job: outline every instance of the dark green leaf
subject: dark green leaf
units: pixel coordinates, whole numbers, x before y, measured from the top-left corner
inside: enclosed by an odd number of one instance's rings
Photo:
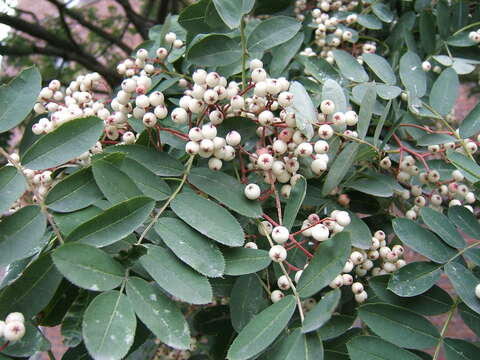
[[[243,191],[244,186],[239,183],[235,178],[223,172],[214,171],[207,168],[194,168],[190,173],[188,178],[190,183],[196,187],[214,198],[231,209],[244,216],[256,218],[261,216],[262,210],[259,202],[248,200],[244,195]]]
[[[178,258],[191,267],[203,275],[210,277],[219,277],[223,275],[225,267],[225,263],[222,254],[216,245],[209,239],[194,230],[182,221],[178,219],[164,217],[159,219],[155,226],[155,230],[159,235],[163,241]]]
[[[321,298],[319,302],[306,314],[305,319],[303,323],[302,332],[305,333],[311,332],[316,330],[326,323],[331,317],[340,300],[341,292],[338,288],[334,290],[329,292]]]
[[[92,301],[85,312],[82,328],[83,328],[83,338],[86,346],[91,356],[95,359],[104,359],[119,360],[124,358],[133,343],[136,326],[136,318],[130,302],[126,296],[119,292],[113,290],[99,295]]]
[[[475,276],[471,271],[461,264],[457,262],[452,262],[445,265],[444,270],[453,286],[456,292],[465,304],[471,309],[476,312],[480,314],[480,299],[477,298],[475,294],[475,287],[480,283],[480,279]]]
[[[351,251],[351,242],[349,234],[343,233],[338,233],[332,238],[320,243],[313,258],[301,276],[297,286],[297,290],[302,298],[308,297],[313,295],[329,284],[341,271]]]
[[[447,153],[447,158],[452,162],[454,166],[460,170],[469,181],[474,182],[480,181],[480,167],[477,163],[466,156],[456,151],[448,150]]]
[[[61,334],[63,338],[63,345],[70,347],[75,347],[79,345],[83,340],[82,335],[82,323],[83,315],[88,305],[93,298],[92,293],[85,291],[81,291],[75,300],[69,308],[62,321],[61,328]]]
[[[270,75],[276,77],[280,76],[287,67],[289,63],[293,58],[303,44],[304,36],[304,32],[299,32],[292,38],[288,41],[272,49],[272,61],[270,65]]]
[[[183,220],[189,225],[204,235],[222,244],[230,246],[242,246],[244,242],[244,233],[238,221],[224,208],[211,201],[199,196],[194,193],[182,193],[175,198],[171,203],[172,210]]]
[[[104,211],[100,214],[85,222],[78,226],[67,236],[66,241],[71,242],[77,241],[98,247],[109,245],[121,239],[130,234],[142,224],[148,217],[154,207],[154,201],[145,197],[137,197],[120,203]]]
[[[26,151],[21,160],[22,165],[29,169],[36,170],[46,169],[58,166],[73,159],[89,150],[97,141],[103,132],[104,128],[103,121],[96,117],[92,117],[78,118],[65,123],[60,126],[52,132],[45,135],[36,142]]]
[[[287,227],[288,230],[291,230],[292,226],[293,226],[299,210],[303,203],[306,193],[307,186],[307,182],[304,177],[300,177],[293,187],[290,193],[289,200],[285,206],[283,222],[283,226]]]
[[[20,173],[17,170],[14,166],[5,166],[0,169],[0,214],[8,210],[19,197],[25,192],[27,188],[27,184],[24,176]]]
[[[227,357],[230,360],[245,360],[255,356],[269,346],[277,337],[282,331],[288,323],[294,312],[296,304],[294,296],[288,295],[280,301],[270,306],[257,315],[243,328],[230,347]]]
[[[78,243],[70,243],[60,247],[52,254],[52,258],[57,268],[66,278],[77,286],[93,291],[104,291],[116,288],[123,281],[125,274],[123,267],[103,251],[89,245]]]
[[[112,204],[116,204],[138,196],[142,196],[143,194],[132,179],[110,162],[106,160],[100,159],[93,162],[92,167],[93,175],[97,184],[105,196]]]
[[[349,211],[349,213],[351,220],[350,224],[344,228],[343,232],[350,234],[350,238],[353,246],[363,249],[367,249],[371,246],[371,242],[372,234],[369,228],[364,221],[359,218],[355,213]]]
[[[241,57],[242,52],[241,47],[238,41],[226,35],[220,34],[209,34],[194,43],[187,51],[186,57],[191,63],[206,66],[217,66],[228,65],[234,62]]]
[[[44,237],[46,226],[46,215],[41,211],[40,207],[31,205],[24,207],[17,211],[13,214],[3,219],[0,223],[0,265],[5,265],[31,256],[40,251],[48,239]]]
[[[352,142],[347,145],[337,157],[330,168],[327,174],[324,184],[322,188],[322,196],[328,195],[333,189],[339,185],[345,176],[351,168],[351,166],[355,160],[359,147],[359,143]]]
[[[333,50],[333,55],[342,75],[349,80],[356,82],[367,82],[369,79],[368,75],[363,68],[354,57],[345,51],[341,50]]]
[[[454,70],[450,68],[446,68],[440,75],[435,82],[432,87],[430,94],[430,105],[439,113],[444,116],[448,114],[452,109],[455,104],[458,95],[459,87],[459,79],[457,74]]]
[[[455,251],[444,243],[434,234],[411,220],[399,218],[392,221],[394,231],[401,241],[419,253],[427,257],[435,262],[443,263],[448,261],[451,257],[455,255]]]
[[[420,41],[422,46],[425,50],[427,54],[431,54],[435,52],[436,39],[435,38],[436,32],[431,30],[435,28],[435,16],[431,12],[423,11],[420,16],[419,26],[420,34]]]
[[[25,326],[26,330],[23,338],[11,344],[1,352],[5,354],[15,357],[29,357],[33,355],[38,352],[46,351],[50,349],[50,343],[44,336],[40,330],[33,325],[30,321],[26,321]],[[9,360],[6,357],[2,359]]]
[[[394,18],[394,13],[393,15],[392,11],[388,5],[384,3],[380,2],[374,2],[372,5],[372,9],[374,14],[382,21],[386,23],[388,23],[392,22]]]
[[[317,331],[323,340],[327,340],[335,338],[345,333],[348,329],[352,327],[352,326],[355,321],[356,317],[352,316],[344,315],[340,315],[334,314],[330,320],[325,324]]]
[[[316,121],[317,117],[317,112],[310,97],[302,84],[296,81],[291,83],[289,90],[294,96],[293,101],[291,108],[295,114],[296,124],[297,128],[309,139],[313,137],[314,132],[312,124]]]
[[[376,100],[376,92],[374,84],[369,84],[360,105],[360,109],[357,127],[358,137],[362,141],[366,135],[372,118],[374,107]]]
[[[224,22],[228,25],[230,29],[234,29],[239,27],[243,15],[248,13],[252,10],[256,0],[212,0],[218,13]]]
[[[301,329],[296,329],[286,337],[277,342],[270,352],[270,354],[264,359],[275,360],[290,360],[305,359],[305,341],[304,343],[305,336],[302,334]]]
[[[207,278],[199,274],[179,260],[175,255],[168,250],[157,246],[149,246],[147,254],[141,257],[140,261],[144,268],[161,287],[170,294],[179,298],[183,301],[194,304],[206,304],[212,301],[212,290]]]
[[[388,288],[396,294],[405,297],[412,297],[423,293],[429,289],[440,279],[441,273],[441,267],[436,264],[428,262],[414,262],[408,264],[393,274],[389,282]]]
[[[358,19],[357,18],[358,23],[368,29],[377,30],[381,29],[382,25],[380,21],[376,16],[369,14],[359,14]]]
[[[312,333],[304,334],[303,341],[304,339],[305,356],[305,360],[323,360],[324,356],[323,344],[319,333],[317,332]]]
[[[253,317],[269,305],[269,304],[264,295],[264,290],[256,274],[242,276],[237,278],[231,292],[230,299],[230,313],[232,325],[235,330],[239,332],[251,321]]]
[[[391,85],[396,85],[396,77],[391,66],[386,59],[381,56],[374,54],[366,53],[362,55],[364,60],[374,73],[385,83]]]
[[[480,350],[479,347],[470,342],[460,339],[448,338],[444,338],[444,345],[445,353],[447,360],[473,360],[478,359],[478,355]]]
[[[425,318],[415,313],[403,308],[393,305],[377,303],[362,305],[359,309],[359,316],[369,327],[374,332],[382,338],[398,346],[413,349],[427,349],[436,345],[439,335],[438,330]]]
[[[137,315],[154,334],[164,343],[176,349],[188,349],[190,345],[190,333],[188,325],[182,313],[175,303],[164,295],[158,288],[142,279],[135,277],[128,279],[127,286],[127,295]]]
[[[289,40],[297,34],[301,27],[301,23],[292,17],[282,16],[276,16],[262,21],[255,26],[247,38],[247,47],[249,52],[253,53],[265,51],[281,44]]]
[[[107,147],[104,151],[109,153],[118,152],[126,153],[127,158],[130,158],[138,162],[158,176],[177,176],[182,175],[184,170],[182,163],[165,152],[159,152],[149,148],[139,145],[123,145],[119,146],[115,146]]]
[[[370,360],[374,359],[383,360],[421,360],[421,358],[416,355],[380,338],[372,336],[356,336],[347,343],[348,352],[352,360]]]
[[[0,133],[6,132],[21,123],[30,112],[37,100],[41,87],[41,75],[36,67],[29,67],[24,70],[10,82],[1,86],[0,91]]]
[[[95,181],[89,168],[85,168],[75,172],[59,182],[50,190],[45,201],[45,202],[49,209],[59,212],[70,212],[85,208],[90,205],[103,198],[103,194],[95,183]]]
[[[463,237],[459,234],[454,225],[447,217],[441,213],[430,208],[425,207],[421,209],[421,216],[426,225],[443,240],[448,244],[453,247],[458,248],[462,248],[466,246],[466,243]]]
[[[39,258],[27,267],[23,272],[21,276],[10,285],[2,290],[0,294],[0,316],[4,319],[10,312],[22,312],[27,319],[39,313],[49,303],[62,279],[62,275],[57,271],[51,259],[49,253]]]
[[[448,209],[448,216],[451,221],[462,231],[469,236],[476,239],[480,239],[480,223],[476,218],[469,210],[464,207],[460,206],[453,206]]]
[[[224,249],[223,253],[225,260],[225,274],[228,275],[235,276],[253,273],[262,270],[271,264],[271,260],[267,251],[263,250],[239,247],[239,248]]]
[[[426,75],[422,68],[421,61],[420,57],[416,54],[409,51],[402,56],[400,60],[400,70],[399,72],[400,78],[406,89],[410,92],[411,96],[416,97],[421,97],[425,95],[426,91]]]

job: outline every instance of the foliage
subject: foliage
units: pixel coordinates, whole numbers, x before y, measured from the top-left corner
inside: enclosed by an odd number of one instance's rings
[[[477,344],[445,336],[456,311],[471,330],[480,336],[480,228],[477,195],[480,173],[477,157],[480,107],[476,106],[461,124],[453,110],[463,76],[473,72],[479,62],[480,9],[474,1],[347,1],[199,0],[149,30],[149,38],[117,66],[115,75],[125,79],[107,100],[93,93],[102,80],[99,73],[89,73],[64,86],[56,79],[41,89],[37,69],[29,68],[0,90],[0,132],[19,125],[34,108],[17,153],[0,152],[9,163],[0,169],[0,264],[8,264],[6,276],[0,287],[0,317],[17,311],[25,314],[25,337],[1,345],[2,359],[25,358],[50,346],[36,327],[61,325],[68,350],[63,359],[305,359],[439,359],[442,350],[448,360],[478,358]],[[449,294],[436,285],[445,274],[456,293]],[[423,256],[423,261],[409,262],[403,255],[406,248]],[[447,314],[442,329],[435,328],[429,316]]]

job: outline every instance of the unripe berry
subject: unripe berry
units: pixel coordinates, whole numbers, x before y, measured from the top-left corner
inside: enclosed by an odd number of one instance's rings
[[[287,252],[285,248],[283,246],[279,245],[274,245],[269,251],[269,255],[271,259],[275,262],[283,262],[287,257]]]
[[[272,233],[271,235],[273,240],[278,243],[281,244],[285,243],[288,239],[290,234],[287,228],[283,226],[277,226],[273,228]]]
[[[320,242],[324,241],[328,239],[330,234],[329,230],[325,225],[321,224],[316,224],[312,229],[312,236],[316,241],[320,241]]]
[[[283,275],[278,278],[277,283],[278,287],[282,290],[286,290],[290,289],[290,282],[287,276],[285,275]]]
[[[135,135],[130,131],[126,131],[122,136],[122,141],[126,144],[134,144],[136,139]]]
[[[236,131],[230,131],[227,135],[225,139],[226,139],[226,143],[231,146],[236,146],[240,144],[241,142],[241,135]]]
[[[147,127],[154,127],[157,122],[157,118],[154,113],[148,112],[144,114],[143,119],[143,124]]]
[[[253,70],[252,69],[251,76],[252,81],[256,83],[265,81],[267,77],[267,75],[266,71],[262,68],[257,68]]]
[[[207,75],[207,73],[205,70],[201,69],[198,69],[193,73],[192,78],[195,84],[201,85],[205,84]]]
[[[261,189],[260,188],[257,184],[252,183],[250,184],[249,184],[245,187],[244,192],[245,196],[250,200],[254,200],[258,199],[261,193]]]
[[[250,70],[254,70],[259,68],[263,68],[263,62],[261,60],[257,59],[252,59],[249,64]]]
[[[331,138],[333,136],[334,132],[331,126],[326,124],[322,125],[318,128],[318,134],[321,139],[327,140]]]
[[[6,317],[5,322],[7,324],[15,321],[23,323],[25,322],[25,319],[23,314],[19,312],[14,312],[12,313],[11,313]]]
[[[264,153],[258,157],[257,164],[260,169],[265,170],[269,170],[272,168],[273,164],[273,158],[270,154],[266,153]]]
[[[335,104],[330,100],[323,100],[320,106],[321,110],[322,113],[328,115],[333,113],[335,109]]]
[[[173,44],[176,39],[177,38],[175,33],[171,32],[170,32],[165,35],[165,41],[169,44]]]
[[[270,297],[272,302],[275,303],[283,299],[284,295],[281,290],[273,290]]]
[[[258,119],[259,123],[264,126],[272,124],[274,119],[274,115],[271,111],[267,110],[265,110],[259,114]]]
[[[185,109],[181,108],[176,108],[172,111],[171,115],[172,121],[178,124],[182,124],[186,123],[188,119],[188,115]]]
[[[354,265],[358,265],[362,263],[364,260],[363,254],[358,251],[353,251],[350,255],[350,259]]]
[[[267,221],[262,221],[262,222],[258,224],[258,230],[260,234],[264,236],[268,235],[272,232],[273,228],[273,226]]]
[[[349,274],[342,274],[343,284],[344,285],[348,286],[352,285],[353,281],[353,277]]]
[[[297,271],[295,274],[294,280],[297,284],[298,283],[303,273],[303,270],[299,270],[301,271]]]
[[[195,141],[200,141],[203,139],[202,130],[198,127],[194,127],[189,130],[189,134],[188,135],[190,140]]]
[[[430,62],[429,61],[425,61],[423,62],[422,63],[422,67],[423,71],[427,72],[431,70],[432,66]]]
[[[356,302],[361,303],[365,302],[367,300],[368,296],[368,294],[364,291],[360,292],[362,293],[356,294],[355,293],[355,298]]]
[[[349,213],[345,211],[341,211],[336,214],[335,219],[338,224],[344,227],[349,225],[351,221]]]
[[[254,249],[258,249],[258,247],[256,243],[252,242],[248,242],[243,246],[246,248]]]
[[[185,146],[185,150],[188,154],[193,155],[198,154],[199,150],[200,150],[200,146],[197,142],[193,141],[188,141]]]
[[[4,330],[4,338],[8,341],[13,342],[19,340],[24,336],[25,332],[25,327],[23,322],[17,321],[13,321],[6,323]]]
[[[338,288],[344,285],[343,280],[343,276],[341,275],[339,275],[335,277],[335,279],[330,282],[329,286],[334,289],[337,288]]]

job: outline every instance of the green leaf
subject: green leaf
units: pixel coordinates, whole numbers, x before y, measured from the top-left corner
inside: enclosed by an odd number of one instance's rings
[[[165,152],[159,152],[141,145],[121,145],[104,148],[104,152],[110,153],[119,152],[125,153],[127,158],[133,159],[154,173],[159,176],[179,176],[183,174],[184,169],[182,163]]]
[[[396,77],[391,66],[386,59],[381,56],[374,54],[366,53],[362,55],[364,60],[374,73],[385,83],[389,85],[396,85]]]
[[[421,61],[420,57],[416,54],[410,51],[409,51],[403,55],[400,60],[400,68],[399,72],[400,78],[407,91],[409,91],[412,97],[421,97],[425,95],[427,87],[427,82],[426,75],[422,68]]]
[[[324,184],[322,188],[322,196],[327,196],[333,189],[339,185],[350,169],[355,160],[359,147],[359,143],[352,142],[347,145],[337,157],[330,168],[327,174]]]
[[[219,277],[223,275],[225,267],[225,263],[222,254],[216,245],[209,239],[194,230],[182,221],[178,219],[164,217],[158,220],[155,226],[155,230],[165,243],[179,259],[203,275],[210,277]]]
[[[136,326],[136,318],[130,302],[126,296],[117,291],[113,290],[99,295],[92,301],[85,312],[82,328],[83,328],[83,339],[90,355],[95,359],[104,359],[119,360],[124,358],[133,343]]]
[[[467,30],[469,31],[458,33],[460,34],[450,36],[447,40],[447,44],[456,47],[469,47],[474,46],[477,44],[472,40],[470,39],[469,34],[470,30]]]
[[[458,95],[459,85],[459,79],[457,73],[451,68],[446,68],[440,75],[434,83],[431,90],[429,100],[430,98],[430,105],[439,113],[444,116],[449,114],[455,104]]]
[[[4,265],[12,263],[18,260],[24,259],[33,255],[40,251],[48,239],[44,238],[47,220],[45,215],[41,210],[39,206],[26,206],[17,211],[13,214],[4,218],[0,225],[0,265]]]
[[[393,194],[393,188],[385,180],[380,177],[375,178],[373,177],[366,178],[362,178],[346,184],[345,186],[363,193],[369,194],[377,197],[390,198]]]
[[[460,339],[448,338],[444,338],[444,345],[445,355],[448,360],[473,360],[478,359],[479,347],[470,342]]]
[[[396,294],[403,297],[412,297],[423,293],[432,287],[433,285],[439,281],[441,274],[441,267],[437,264],[429,262],[414,262],[408,264],[397,271],[393,274],[389,282],[388,288]]]
[[[339,302],[341,296],[341,292],[338,288],[334,290],[329,292],[321,298],[319,302],[306,314],[302,329],[302,333],[308,333],[316,330],[325,324],[331,317],[333,313]]]
[[[106,197],[112,204],[116,204],[138,196],[142,196],[143,194],[136,185],[134,181],[118,168],[110,162],[104,159],[100,159],[93,162],[92,167],[93,175],[98,186]]]
[[[463,237],[459,234],[454,225],[447,217],[441,213],[430,208],[425,207],[421,209],[421,216],[426,225],[444,241],[449,245],[456,248],[462,248],[466,246],[466,243]]]
[[[348,352],[352,360],[369,360],[373,359],[384,360],[421,360],[421,358],[416,355],[380,338],[372,336],[356,336],[347,343]]]
[[[307,187],[307,183],[306,179],[302,175],[298,180],[292,188],[290,194],[288,201],[285,206],[283,222],[283,226],[285,226],[290,231],[294,224],[295,220],[304,200],[306,193]]]
[[[426,52],[428,54],[432,54],[435,52],[436,42],[436,32],[431,30],[435,28],[435,22],[436,18],[431,12],[423,11],[420,16],[419,24],[420,36],[420,40],[422,47]]]
[[[303,43],[305,35],[303,32],[299,32],[292,38],[283,44],[279,45],[272,49],[272,60],[270,66],[270,75],[274,77],[279,77],[284,71],[287,67],[290,62],[297,53]]]
[[[236,248],[230,248],[224,249],[223,253],[225,260],[225,269],[224,273],[231,276],[235,276],[253,273],[262,270],[271,264],[271,260],[267,251],[258,249],[252,249],[240,247]]]
[[[51,256],[58,270],[71,282],[77,286],[92,291],[106,291],[116,288],[122,281],[125,275],[125,271],[120,264],[103,251],[89,245],[78,243],[72,243],[63,245],[55,250]]]
[[[444,243],[434,234],[411,220],[399,218],[397,218],[392,221],[393,227],[395,233],[401,241],[422,255],[423,255],[435,262],[442,263],[447,262],[451,257],[455,255],[455,251]]]
[[[239,332],[251,321],[253,317],[269,305],[269,304],[264,295],[264,290],[256,274],[247,275],[238,277],[234,284],[230,297],[230,313],[232,325],[235,330]]]
[[[311,99],[303,85],[297,81],[293,81],[290,86],[289,90],[293,95],[293,103],[289,110],[295,114],[296,124],[297,128],[309,139],[313,137],[314,133],[312,123],[315,123],[317,118],[317,112],[315,107]]]
[[[368,249],[371,245],[372,234],[369,228],[364,221],[359,218],[354,212],[348,211],[351,219],[351,223],[344,228],[343,232],[350,234],[351,241],[353,246],[363,249]]]
[[[226,35],[220,34],[209,34],[194,43],[187,51],[186,56],[187,60],[194,64],[205,66],[220,66],[232,64],[240,58],[242,54],[241,47],[238,41]]]
[[[54,213],[54,219],[61,233],[67,236],[78,226],[83,223],[102,213],[101,209],[95,206],[89,206],[89,207],[70,213]]]
[[[80,291],[79,294],[69,308],[67,312],[62,320],[61,327],[61,334],[63,339],[62,343],[66,346],[71,347],[75,347],[79,345],[83,340],[82,335],[82,328],[81,330],[83,316],[86,309],[88,305],[93,298],[93,293],[85,291]]]
[[[296,304],[294,296],[288,295],[280,301],[270,306],[257,315],[246,325],[235,339],[229,349],[227,356],[228,360],[245,360],[254,357],[268,347],[277,337],[287,325],[294,312]]]
[[[188,349],[190,346],[190,333],[188,325],[181,311],[175,303],[167,297],[155,286],[142,279],[136,277],[128,278],[126,289],[128,297],[136,313],[143,323],[164,343],[176,349]]]
[[[456,151],[448,150],[447,153],[447,157],[453,164],[456,168],[460,170],[469,181],[474,182],[480,181],[480,167],[477,163],[466,156]]]
[[[211,31],[211,30],[206,20],[206,11],[210,1],[199,1],[188,6],[183,9],[180,13],[178,19],[179,24],[190,33],[194,34],[203,33],[207,33]],[[167,33],[163,34],[163,38]],[[163,27],[162,30],[163,33]]]
[[[55,185],[49,192],[45,201],[45,202],[49,209],[59,212],[71,212],[85,208],[103,198],[103,194],[98,187],[89,168],[83,168],[66,177]]]
[[[48,169],[60,165],[73,159],[89,150],[97,141],[103,132],[104,128],[103,121],[96,117],[92,117],[78,118],[65,123],[60,126],[52,132],[45,135],[32,145],[24,154],[21,160],[22,165],[27,168],[34,170]]]
[[[357,21],[358,23],[368,29],[377,30],[378,30],[382,28],[382,24],[379,19],[375,16],[370,14],[359,14]]]
[[[239,27],[243,15],[248,13],[252,10],[256,0],[212,0],[218,13],[227,26],[232,30]]]
[[[26,321],[25,324],[26,331],[25,332],[25,336],[21,339],[13,343],[10,343],[1,353],[15,357],[28,358],[38,352],[42,352],[46,351],[50,349],[50,343],[44,336],[40,330],[36,327],[29,321]],[[11,358],[3,357],[3,355],[0,359],[4,360],[8,360]]]
[[[150,170],[133,159],[127,158],[123,160],[120,170],[126,174],[131,179],[144,195],[158,201],[165,200],[171,195],[171,190],[167,183]]]
[[[171,203],[171,209],[184,221],[189,225],[204,235],[222,244],[229,246],[242,246],[244,242],[244,233],[238,221],[225,209],[212,201],[199,196],[194,193],[182,193],[175,198]]]
[[[473,311],[467,306],[463,303],[460,303],[458,309],[459,309],[459,313],[464,323],[478,336],[479,336],[480,332],[480,314],[477,313]]]
[[[453,206],[448,209],[448,216],[451,221],[462,231],[469,236],[476,239],[480,239],[480,224],[476,217],[472,214],[469,210],[462,206]]]
[[[372,9],[374,14],[382,21],[386,23],[391,23],[394,19],[394,15],[392,11],[388,5],[384,3],[380,2],[374,2],[372,5]]]
[[[309,265],[303,272],[296,289],[302,298],[308,297],[313,295],[329,284],[342,270],[351,251],[351,242],[349,234],[342,233],[338,233],[332,238],[320,243],[316,251],[314,256]]]
[[[297,34],[301,27],[301,23],[292,17],[282,16],[275,16],[259,22],[253,29],[247,38],[247,48],[250,53],[253,53],[265,51],[281,44],[289,40]]]
[[[333,55],[342,75],[349,80],[356,82],[367,82],[370,78],[363,68],[354,57],[345,51],[341,50],[333,50]]]
[[[0,169],[0,214],[8,210],[17,199],[25,192],[27,188],[27,184],[24,176],[13,166],[5,166]]]
[[[147,254],[141,257],[140,261],[145,269],[160,286],[163,289],[170,294],[179,298],[183,301],[194,304],[206,304],[212,301],[212,290],[207,278],[201,275],[183,263],[172,253],[168,250],[157,246],[149,246]]]
[[[0,133],[6,132],[21,123],[30,112],[36,102],[41,89],[41,75],[37,68],[34,66],[25,69],[10,82],[1,86],[0,91]]]
[[[215,171],[205,168],[196,168],[191,170],[188,177],[189,182],[196,187],[214,198],[231,209],[242,215],[253,218],[257,218],[261,216],[262,210],[260,203],[257,201],[249,201],[244,195],[244,186],[235,178],[223,172]]]
[[[298,328],[291,333],[286,337],[277,342],[276,346],[274,346],[270,352],[268,359],[271,360],[290,360],[305,359],[305,336],[302,334],[301,329]]]
[[[445,265],[444,269],[457,294],[468,307],[474,311],[480,314],[480,299],[477,298],[475,294],[475,287],[480,283],[480,279],[474,275],[471,271],[461,264],[457,262],[452,262]]]
[[[425,146],[441,144],[449,142],[456,142],[455,138],[449,135],[445,134],[425,134],[416,140],[418,146]]]
[[[11,284],[0,292],[0,317],[5,318],[10,312],[22,312],[27,319],[37,314],[45,308],[53,297],[62,279],[62,275],[57,271],[49,255],[48,254],[40,257],[32,263],[23,271],[22,275]]]
[[[303,338],[304,340],[305,356],[305,360],[323,360],[324,357],[324,353],[322,339],[317,331],[313,333],[305,334]]]
[[[312,57],[300,55],[295,58],[304,65],[305,69],[304,71],[306,75],[312,76],[319,82],[324,84],[324,88],[328,80],[338,81],[342,80],[339,74],[332,65],[328,63],[325,59],[317,57]],[[338,102],[334,101],[337,107]],[[323,93],[324,89],[323,87],[322,91]]]
[[[345,333],[349,329],[351,328],[354,323],[356,318],[355,316],[341,315],[334,314],[330,320],[320,328],[317,332],[323,340],[327,340],[335,338]]]
[[[358,138],[362,141],[366,135],[372,118],[374,107],[376,100],[376,90],[374,84],[369,84],[365,94],[361,102],[360,107],[359,118],[357,126]]]
[[[338,82],[332,79],[327,79],[324,83],[322,89],[322,101],[327,99],[333,101],[335,105],[335,111],[343,112],[347,112],[347,100],[343,89]]]
[[[372,331],[382,338],[398,346],[411,349],[427,349],[436,345],[438,340],[439,334],[437,329],[425,318],[409,310],[394,305],[378,303],[373,303],[360,306],[358,312],[360,319],[364,321]]]
[[[145,197],[136,197],[118,204],[109,208],[98,215],[78,226],[69,233],[65,241],[70,242],[76,241],[98,247],[109,245],[121,239],[130,234],[142,224],[146,220],[153,209],[155,204],[153,200]]]

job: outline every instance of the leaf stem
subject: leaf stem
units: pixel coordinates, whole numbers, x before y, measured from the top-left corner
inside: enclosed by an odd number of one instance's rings
[[[441,346],[442,345],[444,340],[445,334],[452,319],[456,309],[459,303],[459,299],[457,298],[456,298],[448,314],[448,316],[446,320],[440,333],[440,337],[434,352],[433,360],[437,360],[440,354]]]
[[[246,74],[246,67],[247,49],[247,45],[245,31],[245,20],[243,15],[242,17],[240,27],[241,42],[242,48],[242,88],[244,91],[247,87]]]
[[[180,183],[176,189],[167,200],[144,230],[140,236],[136,244],[139,245],[141,244],[146,235],[155,224],[158,220],[161,215],[175,198],[179,193],[183,187],[186,181],[192,166],[193,162],[195,156],[194,155],[189,158],[186,164],[186,168],[184,174]]]

